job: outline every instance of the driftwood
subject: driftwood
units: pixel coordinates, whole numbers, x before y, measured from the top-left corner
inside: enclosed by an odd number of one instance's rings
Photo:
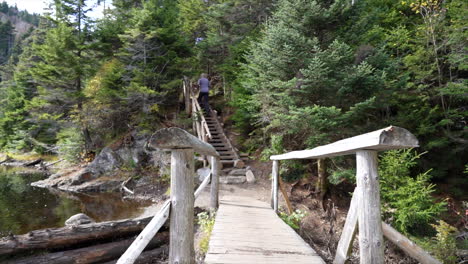
[[[61,248],[96,240],[127,236],[140,232],[150,221],[152,217],[122,220],[88,224],[73,226],[36,230],[23,235],[11,236],[5,237],[0,239],[0,255],[9,254],[15,254],[29,250]]]
[[[96,245],[88,247],[71,250],[39,255],[36,255],[24,258],[8,261],[5,263],[12,264],[34,264],[41,263],[54,264],[77,263],[83,264],[94,263],[113,260],[117,258],[126,250],[129,245],[133,242],[134,238],[103,244]],[[157,234],[148,245],[146,249],[152,249],[162,245],[168,242],[169,234],[167,231]]]
[[[130,177],[121,184],[121,189],[126,192],[131,193],[129,194],[134,195],[134,191],[133,191],[126,187],[126,185],[132,178]]]
[[[60,159],[56,161],[45,165],[44,167],[47,168],[56,164],[60,162],[64,161],[64,159]]]

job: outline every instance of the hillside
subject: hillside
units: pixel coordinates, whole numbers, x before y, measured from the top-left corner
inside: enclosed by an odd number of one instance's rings
[[[26,11],[20,11],[15,7],[10,7],[4,0],[0,5],[0,65],[5,64],[14,51],[15,45],[17,45],[22,38],[33,30],[33,28],[38,26],[39,20],[39,15],[35,14],[30,14]]]

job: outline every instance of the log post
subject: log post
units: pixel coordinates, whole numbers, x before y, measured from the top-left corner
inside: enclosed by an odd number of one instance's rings
[[[193,192],[194,186],[194,153],[193,149],[173,149],[171,153],[171,196],[172,206],[170,214],[170,244],[169,263],[174,264],[191,263],[195,263],[194,238],[194,196]]]
[[[212,173],[211,174],[211,192],[210,203],[210,207],[212,211],[216,211],[218,209],[219,203],[219,184],[220,164],[220,159],[213,156],[211,158]]]
[[[360,250],[360,264],[370,263],[377,264],[384,263],[384,244],[381,220],[380,200],[378,174],[377,167],[377,151],[363,150],[356,151],[357,189],[360,193],[358,201],[359,246]]]
[[[277,214],[278,210],[278,187],[279,167],[279,161],[275,160],[273,161],[272,170],[272,197],[271,201],[272,203],[272,207]]]

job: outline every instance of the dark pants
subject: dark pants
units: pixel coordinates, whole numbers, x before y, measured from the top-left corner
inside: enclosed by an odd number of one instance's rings
[[[208,101],[208,97],[209,93],[207,92],[200,92],[199,94],[198,101],[201,106],[208,115],[209,115],[210,111],[210,106]]]

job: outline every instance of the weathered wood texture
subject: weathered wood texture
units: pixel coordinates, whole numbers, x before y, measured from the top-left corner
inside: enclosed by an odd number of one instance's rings
[[[344,264],[346,261],[352,250],[352,245],[357,232],[358,218],[358,203],[360,192],[355,188],[346,219],[344,227],[341,234],[339,242],[337,248],[335,258],[332,264]]]
[[[279,155],[275,155],[270,157],[271,160],[300,159],[313,159],[327,157],[332,157],[342,155],[352,154],[356,152],[356,150],[362,149],[371,150],[385,150],[418,147],[418,141],[415,136],[405,129],[399,127],[392,126],[372,132],[345,139],[326,145],[317,147],[313,149],[307,150],[295,151]]]
[[[214,227],[212,232],[208,251],[205,260],[205,264],[225,263],[223,264],[238,263],[260,263],[279,264],[292,263],[297,264],[306,263],[311,264],[318,263],[323,264],[325,263],[309,245],[293,230],[278,217],[268,204],[248,197],[223,197],[220,202],[220,207],[217,213]]]
[[[357,189],[360,193],[358,201],[359,246],[360,250],[360,263],[364,264],[371,263],[377,264],[384,263],[384,245],[381,221],[380,199],[377,166],[377,151],[356,151],[356,172]]]
[[[392,242],[402,250],[410,256],[418,261],[423,264],[441,264],[441,262],[431,256],[425,251],[396,230],[386,223],[382,222],[382,227],[384,235],[388,240]]]
[[[146,144],[146,148],[150,150],[157,149],[192,149],[199,154],[211,156],[219,157],[219,153],[215,150],[213,146],[207,143],[200,140],[194,136],[180,128],[172,127],[158,130],[153,134]]]
[[[151,217],[139,219],[128,219],[116,221],[112,221],[74,226],[69,226],[58,228],[51,228],[32,231],[24,235],[19,235],[11,237],[5,237],[0,239],[0,255],[9,254],[14,254],[29,250],[40,249],[49,249],[60,248],[100,239],[105,239],[128,236],[136,233],[142,230],[150,222]]]
[[[117,264],[130,264],[134,263],[141,253],[147,246],[154,237],[158,231],[164,224],[169,217],[170,207],[170,200],[165,202],[165,203],[158,213],[157,213],[149,223],[133,242],[130,246],[125,252],[118,260]]]
[[[275,212],[278,212],[278,187],[279,167],[279,161],[275,160],[274,159],[272,166],[272,192],[271,190],[272,196],[272,200],[271,198],[272,203],[272,207]]]
[[[210,206],[211,210],[217,210],[219,206],[219,179],[221,167],[220,159],[215,157],[211,157],[211,164],[212,168],[211,179],[211,187],[210,202]]]
[[[170,244],[169,263],[179,263],[188,264],[195,263],[194,240],[194,195],[193,191],[194,187],[194,153],[192,149],[174,149],[171,153],[171,197],[172,205],[170,217]]]
[[[61,264],[78,263],[83,264],[100,263],[118,258],[132,242],[134,238],[121,241],[103,244],[77,249],[46,254],[36,255],[29,257],[8,261],[5,264],[36,264],[40,263],[55,264]],[[162,232],[149,242],[147,249],[152,249],[168,242],[169,232]]]

